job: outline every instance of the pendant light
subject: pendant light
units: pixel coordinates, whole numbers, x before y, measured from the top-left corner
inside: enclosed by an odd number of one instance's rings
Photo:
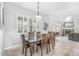
[[[37,2],[37,11],[36,20],[41,20],[41,16],[39,14],[39,3],[41,2]]]

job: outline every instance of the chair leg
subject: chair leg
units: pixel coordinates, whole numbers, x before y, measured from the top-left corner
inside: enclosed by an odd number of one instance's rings
[[[55,45],[55,37],[54,39],[54,47]]]
[[[25,57],[27,54],[27,47],[25,50]]]
[[[32,57],[32,50],[30,46],[30,54]]]
[[[36,52],[38,52],[38,46],[36,46]]]
[[[55,45],[55,39],[54,41],[54,47]]]
[[[50,42],[49,45],[49,53],[51,51],[50,48]]]
[[[43,52],[42,47],[41,45],[41,56],[43,56]]]
[[[55,43],[55,41],[52,41],[52,49],[54,49]]]
[[[54,41],[52,44],[52,49],[54,49]]]
[[[24,48],[23,46],[22,53],[23,55],[24,52]]]
[[[34,52],[34,43],[33,45],[33,54]]]
[[[48,46],[46,44],[46,50],[48,55]]]

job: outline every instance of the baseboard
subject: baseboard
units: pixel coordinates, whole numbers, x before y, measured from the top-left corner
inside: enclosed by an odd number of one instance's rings
[[[22,46],[22,44],[18,44],[20,45],[11,46],[13,47],[4,48],[4,50],[6,50],[16,48]]]

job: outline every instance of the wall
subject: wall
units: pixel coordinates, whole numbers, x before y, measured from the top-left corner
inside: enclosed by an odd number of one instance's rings
[[[50,17],[50,31],[57,32],[59,30],[60,32],[61,28],[61,23],[62,25],[61,18],[60,17],[54,14],[51,14]],[[56,27],[59,27],[59,29],[56,29]]]
[[[3,32],[0,28],[0,57],[2,54],[2,50],[3,46],[2,48],[3,40]]]
[[[0,27],[1,25],[1,3],[0,5]]]
[[[0,27],[0,54],[1,56],[2,46],[2,33],[1,26]],[[0,6],[0,22],[1,20],[1,4]],[[1,25],[1,21],[0,24]]]
[[[16,17],[17,13],[21,13],[28,16],[33,16],[34,18],[35,15],[36,14],[31,11],[27,9],[25,9],[17,5],[14,5],[10,3],[4,3],[4,26],[5,24],[4,29],[5,29],[4,32],[4,48],[6,48],[14,46],[21,44],[21,39],[20,39],[18,34],[17,33],[17,26],[16,28],[17,22]],[[43,22],[49,19],[47,18],[49,17],[42,15],[41,23],[42,22],[41,24],[43,24]],[[47,21],[47,22],[48,22],[49,21]],[[41,27],[42,27],[42,26],[41,25]],[[42,30],[42,29],[41,28],[41,30]]]
[[[42,33],[47,33],[47,31],[50,31],[50,24],[49,20],[50,22],[49,16],[45,16],[41,19],[44,21],[41,21],[42,25],[41,23],[42,27],[42,31],[41,29]],[[44,30],[43,25],[44,27],[44,23],[45,21],[48,25],[48,27],[46,31]]]
[[[79,33],[79,17],[75,17],[73,18],[74,22],[74,26],[75,32]]]

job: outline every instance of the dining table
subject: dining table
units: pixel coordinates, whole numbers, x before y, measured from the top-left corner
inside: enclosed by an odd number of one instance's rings
[[[35,44],[39,43],[42,39],[43,38],[37,38],[35,35],[34,37],[26,38],[28,37],[25,38],[29,43],[31,47],[30,46],[31,50],[31,57],[34,53],[34,48]]]

